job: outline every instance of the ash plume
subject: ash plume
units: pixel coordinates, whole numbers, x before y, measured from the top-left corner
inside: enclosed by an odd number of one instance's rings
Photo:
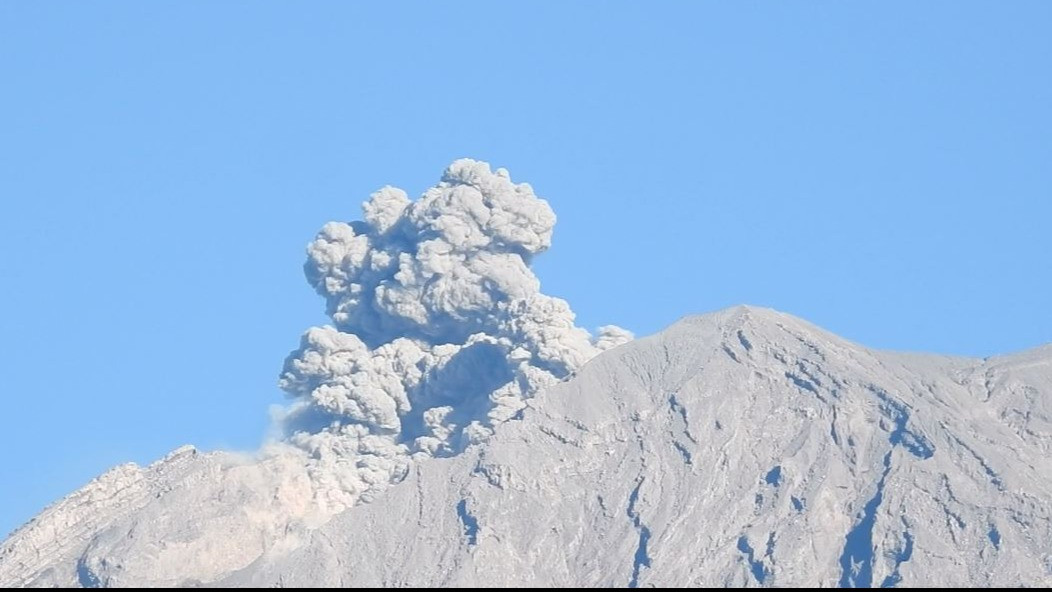
[[[508,171],[466,158],[449,165],[438,183],[413,202],[400,188],[384,187],[363,203],[363,221],[327,223],[307,249],[306,279],[325,300],[332,325],[310,328],[286,361],[279,385],[294,401],[281,417],[284,446],[308,452],[311,475],[343,505],[404,476],[414,455],[451,456],[492,433],[495,426],[514,417],[540,389],[566,378],[597,353],[632,339],[631,333],[615,326],[601,327],[595,337],[574,324],[575,316],[566,301],[541,293],[539,280],[530,269],[531,260],[550,246],[556,218],[548,204],[525,183],[513,184]]]

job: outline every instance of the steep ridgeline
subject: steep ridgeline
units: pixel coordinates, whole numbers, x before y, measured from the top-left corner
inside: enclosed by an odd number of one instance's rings
[[[681,321],[660,334],[624,345],[598,356],[570,380],[543,392],[487,440],[452,458],[423,458],[413,463],[402,482],[344,512],[328,517],[310,506],[309,484],[267,467],[267,461],[186,452],[145,469],[121,468],[125,494],[114,490],[115,477],[103,478],[48,510],[0,546],[0,585],[129,586],[133,585],[372,586],[506,585],[646,586],[1003,586],[1052,584],[1052,347],[986,360],[874,352],[845,341],[792,317],[767,310],[743,307]]]

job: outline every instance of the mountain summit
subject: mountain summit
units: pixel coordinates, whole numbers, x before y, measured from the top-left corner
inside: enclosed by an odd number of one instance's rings
[[[310,494],[313,476],[280,455],[254,458],[183,448],[145,469],[130,464],[111,471],[42,513],[0,545],[0,585],[7,586],[499,586],[999,586],[1052,584],[1052,461],[1052,346],[985,360],[871,351],[793,317],[767,309],[740,307],[681,321],[662,332],[603,352],[566,380],[541,392],[487,437],[453,456],[416,455],[399,482],[342,511],[324,511]]]

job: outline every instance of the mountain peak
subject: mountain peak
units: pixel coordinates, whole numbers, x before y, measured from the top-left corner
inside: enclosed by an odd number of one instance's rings
[[[416,458],[396,484],[343,511],[325,513],[311,487],[333,476],[290,465],[286,456],[243,459],[183,450],[145,469],[130,466],[68,498],[0,546],[0,585],[165,586],[480,586],[937,586],[1049,585],[1052,488],[1047,482],[1052,444],[1052,348],[984,361],[873,352],[785,313],[742,305],[681,320],[662,332],[607,351],[586,364],[572,378],[543,391],[487,439],[452,458]]]
[[[770,308],[747,305],[738,305],[713,312],[687,316],[674,323],[671,327],[677,327],[682,324],[686,327],[691,327],[697,330],[702,330],[706,327],[727,331],[732,331],[751,327],[762,331],[777,330],[785,331],[791,328],[797,331],[824,333],[828,337],[837,338],[833,335],[796,316]]]
[[[639,340],[636,346],[629,344],[620,353],[630,351],[635,347],[646,348],[652,340],[662,341],[671,352],[670,363],[681,371],[707,358],[701,351],[721,352],[737,363],[752,360],[762,366],[773,362],[764,357],[776,352],[783,360],[787,356],[821,361],[825,351],[838,352],[840,356],[854,350],[859,355],[870,355],[869,350],[790,314],[763,307],[740,305],[710,313],[684,317],[657,335]]]

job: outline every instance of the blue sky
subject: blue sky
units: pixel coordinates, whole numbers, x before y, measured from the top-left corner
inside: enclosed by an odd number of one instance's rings
[[[268,405],[281,401],[275,382],[282,360],[308,326],[324,322],[322,304],[302,278],[305,244],[325,221],[358,218],[360,201],[388,182],[418,194],[456,157],[471,156],[505,167],[551,202],[559,217],[554,248],[535,265],[547,292],[569,299],[585,327],[614,322],[646,335],[681,317],[745,302],[789,311],[866,345],[982,356],[1051,342],[1052,189],[1052,2],[407,3],[165,2],[0,3],[0,249],[0,362],[7,411],[0,420],[0,530],[5,532],[115,463],[150,461],[182,443],[253,449],[266,429]]]

